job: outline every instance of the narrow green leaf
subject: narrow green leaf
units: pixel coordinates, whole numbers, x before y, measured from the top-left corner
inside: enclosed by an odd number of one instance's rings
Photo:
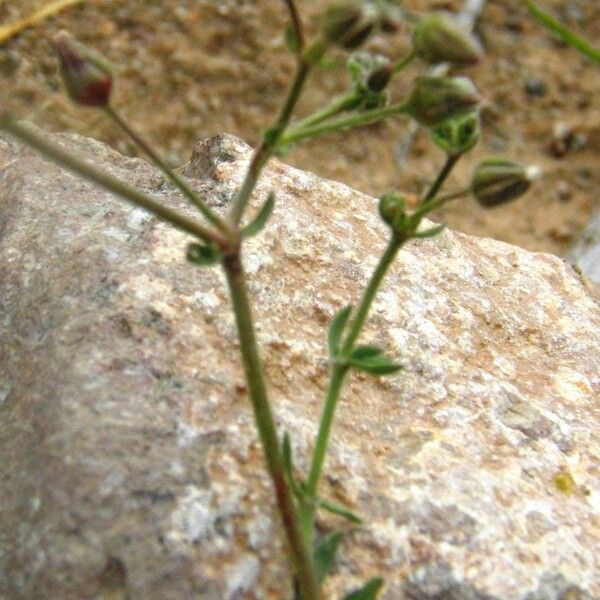
[[[446,224],[442,224],[432,228],[419,232],[413,234],[412,237],[418,239],[430,238],[436,236],[440,233],[446,228]]]
[[[296,498],[300,501],[300,497],[304,495],[301,487],[294,477],[294,468],[293,455],[290,436],[288,432],[285,430],[282,442],[282,456],[284,464],[284,469],[290,486]]]
[[[314,561],[316,574],[318,582],[322,582],[330,571],[332,567],[338,547],[344,536],[343,532],[332,532],[334,533],[327,534],[321,541],[315,551],[314,556]]]
[[[287,48],[290,52],[294,54],[298,54],[299,49],[299,45],[295,30],[291,25],[285,26],[284,35],[284,41]]]
[[[363,524],[363,519],[358,515],[349,509],[339,504],[326,499],[321,498],[317,498],[317,504],[323,509],[328,512],[341,516],[345,518],[351,522],[357,524]]]
[[[208,266],[213,265],[219,262],[221,258],[221,254],[214,244],[207,243],[206,245],[195,243],[190,243],[187,248],[186,257],[188,261],[201,266]]]
[[[377,347],[364,345],[356,347],[351,353],[350,358],[360,360],[373,357],[382,355],[383,351]]]
[[[339,352],[340,340],[345,326],[349,318],[352,308],[350,304],[337,312],[330,325],[328,332],[328,345],[330,356],[336,356]]]
[[[549,14],[544,11],[531,0],[526,0],[527,6],[530,12],[543,26],[556,35],[563,41],[600,66],[600,50],[594,48],[584,39],[577,35],[554,18]]]
[[[263,229],[271,215],[274,207],[275,197],[273,192],[271,192],[253,220],[241,230],[241,236],[245,238],[253,236],[259,233]]]
[[[375,375],[385,375],[392,374],[400,370],[403,367],[391,361],[391,359],[384,355],[379,351],[375,355],[372,350],[379,350],[367,347],[360,347],[355,350],[360,350],[364,348],[363,352],[367,352],[367,349],[372,353],[365,356],[356,357],[355,355],[351,355],[348,360],[349,364],[356,369],[362,371]]]
[[[290,478],[293,474],[293,461],[290,436],[286,430],[284,433],[282,444],[282,455],[286,472]]]
[[[384,582],[382,578],[377,577],[370,580],[362,587],[359,589],[349,593],[344,598],[344,600],[375,600],[379,591],[381,590]]]

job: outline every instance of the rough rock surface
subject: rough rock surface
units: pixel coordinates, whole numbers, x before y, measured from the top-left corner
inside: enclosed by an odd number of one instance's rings
[[[183,259],[186,237],[10,142],[0,145],[0,599],[107,599],[154,600],[289,598],[284,547],[245,391],[223,277],[217,269],[191,268]],[[402,253],[379,296],[363,339],[384,346],[406,366],[399,376],[383,380],[353,375],[341,402],[322,492],[362,513],[367,524],[349,531],[329,586],[331,599],[375,573],[386,576],[385,600],[589,600],[600,597],[600,393],[600,309],[590,290],[572,269],[553,256],[529,253],[502,243],[447,232],[435,239],[412,244]],[[267,230],[248,244],[245,260],[250,275],[263,354],[279,426],[290,431],[300,468],[306,468],[327,375],[324,328],[338,307],[356,299],[386,240],[372,198],[273,161],[259,188],[257,200],[276,189],[278,204]],[[230,136],[221,136],[200,144],[185,172],[215,206],[228,203],[249,156],[249,148]],[[180,203],[162,177],[142,161],[125,158],[99,143],[74,136],[55,138],[119,176],[171,202]],[[325,529],[345,524],[326,515],[319,523]]]
[[[568,255],[568,260],[579,267],[583,273],[595,283],[600,284],[600,213],[597,213],[591,220]]]

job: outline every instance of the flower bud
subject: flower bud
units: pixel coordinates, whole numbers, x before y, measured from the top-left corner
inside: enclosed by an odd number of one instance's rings
[[[480,120],[478,110],[474,111],[449,119],[434,127],[430,131],[432,139],[436,145],[446,152],[450,156],[459,156],[471,150],[479,140],[480,130]]]
[[[368,76],[365,82],[367,88],[372,92],[378,93],[383,91],[387,86],[394,72],[393,67],[388,60],[387,64],[383,64],[373,70]]]
[[[357,52],[351,55],[347,63],[347,67],[358,91],[377,94],[383,91],[387,86],[393,74],[393,66],[387,57],[367,52]]]
[[[470,187],[472,194],[481,205],[487,208],[497,206],[515,199],[524,194],[539,175],[539,169],[534,166],[530,166],[500,158],[493,157],[484,160],[478,165],[473,174]]]
[[[346,0],[329,6],[324,13],[322,21],[322,30],[324,38],[329,42],[347,49],[357,48],[364,43],[373,30],[377,20],[377,14],[373,6],[365,4],[359,0]]]
[[[422,17],[415,29],[413,36],[413,47],[417,56],[430,63],[451,62],[460,65],[468,65],[477,63],[482,58],[482,49],[476,39],[453,17],[444,13],[434,13]]]
[[[394,230],[402,230],[403,226],[405,226],[407,219],[407,214],[405,209],[406,205],[405,199],[397,193],[390,193],[381,197],[379,203],[379,212],[382,219]]]
[[[481,99],[472,81],[465,77],[455,77],[451,78],[431,76],[424,76],[417,79],[413,90],[407,102],[406,112],[423,125],[430,127],[438,125],[449,119],[473,112],[478,106]]]
[[[61,73],[68,92],[73,101],[84,106],[104,107],[108,105],[112,86],[112,75],[110,67],[104,59],[77,41],[66,31],[60,31],[54,39],[54,45],[60,60]]]

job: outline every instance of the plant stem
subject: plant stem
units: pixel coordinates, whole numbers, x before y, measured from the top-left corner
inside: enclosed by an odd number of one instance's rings
[[[422,208],[426,209],[424,211],[418,210],[412,214],[419,214],[420,216],[424,216],[438,209],[445,204],[450,201],[468,195],[470,192],[470,188],[465,188],[449,194],[433,198],[426,203],[428,204]]]
[[[179,212],[164,206],[145,193],[131,186],[108,174],[46,139],[46,137],[25,124],[16,121],[6,114],[0,118],[0,127],[29,146],[35,149],[58,165],[76,173],[123,198],[131,204],[144,209],[163,221],[167,222],[181,230],[205,241],[212,240],[218,243],[220,239],[214,232]]]
[[[297,48],[299,55],[303,51],[305,43],[302,24],[295,2],[295,0],[284,0],[288,10],[292,24],[296,39],[298,48]]]
[[[461,155],[448,155],[445,164],[438,174],[435,180],[426,193],[422,200],[423,206],[435,197],[457,162]]]
[[[330,380],[323,410],[321,417],[310,470],[306,485],[307,492],[310,497],[315,497],[318,484],[321,474],[328,445],[329,437],[335,411],[347,369],[345,365],[333,365],[331,369]]]
[[[531,0],[526,0],[527,6],[530,12],[541,24],[560,38],[566,43],[600,66],[600,50],[593,47],[584,39],[580,37],[573,32],[540,8]]]
[[[230,233],[230,229],[225,221],[204,202],[204,201],[181,176],[171,169],[171,168],[157,152],[135,131],[128,124],[125,120],[111,105],[104,107],[104,111],[151,159],[162,171],[177,188],[188,198],[190,202],[200,210],[207,220],[221,231],[226,234]]]
[[[253,322],[241,257],[239,252],[225,258],[223,264],[228,283],[238,330],[241,354],[256,422],[269,472],[273,482],[278,506],[289,543],[295,571],[301,590],[303,600],[320,600],[321,595],[310,554],[300,529],[300,521],[290,488],[286,480],[283,460],[275,425],[269,402],[255,336]]]
[[[298,62],[295,75],[279,114],[274,124],[266,131],[260,144],[256,150],[247,171],[245,179],[233,203],[229,217],[232,224],[239,224],[262,169],[272,155],[290,120],[312,66],[324,51],[326,47],[321,40],[317,40],[298,56]]]
[[[398,61],[394,66],[394,72],[397,73],[401,71],[405,68],[412,62],[416,55],[414,51],[411,51],[406,57]]]
[[[280,143],[286,144],[317,136],[335,132],[353,127],[370,124],[381,120],[385,118],[406,112],[407,104],[403,102],[381,108],[373,109],[362,112],[327,123],[318,124],[304,128],[293,128],[287,133],[281,136]]]
[[[334,364],[331,369],[330,379],[326,398],[320,422],[319,429],[307,482],[307,490],[310,496],[316,495],[318,485],[324,464],[325,456],[329,441],[334,414],[340,395],[345,375],[348,369],[346,365],[340,364]],[[376,268],[365,290],[356,314],[352,320],[341,351],[342,358],[351,352],[363,326],[373,301],[385,275],[405,240],[393,234],[391,239]]]
[[[335,99],[326,107],[313,113],[307,117],[299,121],[294,123],[294,130],[304,129],[309,126],[313,126],[341,113],[354,105],[359,97],[354,90]]]

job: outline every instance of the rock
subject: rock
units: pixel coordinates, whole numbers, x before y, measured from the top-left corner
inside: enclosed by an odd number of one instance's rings
[[[290,598],[285,549],[246,394],[224,280],[219,270],[194,268],[184,262],[185,237],[13,143],[0,142],[0,455],[0,598],[15,599],[128,598],[132,600]],[[590,290],[573,269],[555,257],[447,231],[438,238],[409,245],[398,260],[379,295],[362,340],[383,346],[405,365],[400,375],[385,380],[353,375],[341,400],[321,493],[363,514],[366,525],[348,530],[327,593],[333,599],[377,573],[386,577],[385,600],[550,600],[599,597],[600,419],[600,309]],[[277,208],[265,232],[249,241],[245,255],[264,361],[280,430],[291,432],[297,465],[306,470],[328,374],[324,330],[335,311],[349,301],[356,302],[387,236],[377,217],[375,199],[273,161],[259,186],[253,207],[275,189]],[[184,172],[215,207],[228,203],[248,161],[250,149],[233,137],[219,136],[199,144]],[[141,160],[124,158],[98,142],[64,134],[54,139],[110,171],[175,205],[183,205],[165,179]],[[318,524],[324,531],[347,524],[324,513]]]
[[[595,283],[600,284],[600,213],[597,213],[590,221],[585,229],[580,235],[567,256],[567,260],[578,267],[581,271]]]

